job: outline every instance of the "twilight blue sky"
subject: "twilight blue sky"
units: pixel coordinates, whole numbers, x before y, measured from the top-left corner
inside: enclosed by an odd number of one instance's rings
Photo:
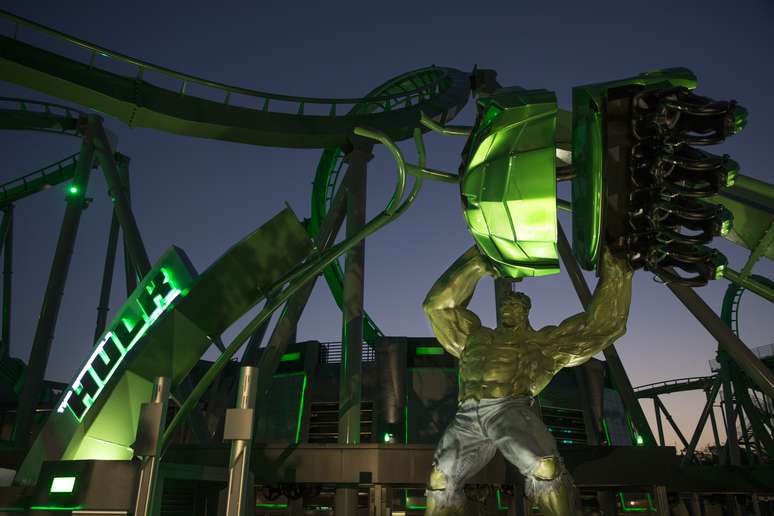
[[[657,68],[685,65],[699,76],[699,93],[719,98],[735,98],[751,111],[745,133],[713,151],[730,153],[745,174],[772,182],[769,166],[774,113],[769,92],[774,79],[771,56],[774,51],[774,4],[767,0],[713,1],[515,1],[480,4],[465,2],[278,2],[192,1],[184,2],[0,1],[0,7],[110,49],[189,74],[258,90],[313,96],[359,96],[393,76],[431,63],[470,71],[475,66],[497,69],[501,84],[555,90],[561,106],[568,108],[573,85],[619,78]],[[300,218],[308,216],[311,182],[320,151],[276,149],[189,138],[128,127],[108,118],[105,124],[119,136],[119,150],[131,158],[132,192],[136,216],[152,261],[171,243],[183,248],[201,271],[225,250],[289,203]],[[404,217],[366,242],[366,308],[387,335],[431,335],[419,305],[438,274],[472,242],[463,224],[456,187],[428,182],[415,205]],[[706,374],[717,344],[650,273],[637,273],[629,330],[616,346],[635,386],[661,380]],[[82,219],[47,376],[68,381],[90,350],[110,216],[110,205],[102,175],[94,174],[88,190],[94,200]],[[52,189],[17,204],[12,354],[27,360],[64,206],[62,189]],[[0,183],[29,172],[78,151],[76,139],[35,133],[3,133],[0,144],[3,161]],[[555,323],[581,309],[566,274],[521,283],[533,300],[533,326]],[[340,340],[340,314],[320,281],[299,328],[299,339]],[[748,294],[742,304],[743,338],[751,347],[772,342],[771,305]],[[368,171],[369,215],[381,209],[391,193],[394,170],[386,151],[379,147]],[[464,140],[427,136],[429,166],[455,171]],[[685,431],[699,414],[704,394],[690,393],[664,399]],[[485,280],[471,306],[486,323],[494,324],[492,281]],[[699,291],[703,298],[718,311],[727,282],[720,281]],[[747,253],[725,242],[716,243],[736,269],[741,268]],[[38,93],[1,82],[0,96],[42,98]],[[123,280],[117,277],[111,307],[120,306]],[[754,272],[774,278],[771,261],[758,264]],[[472,123],[472,101],[454,122]],[[0,32],[10,36],[11,25],[0,19]],[[30,42],[29,32],[22,30],[21,39]],[[561,217],[568,232],[570,219]]]

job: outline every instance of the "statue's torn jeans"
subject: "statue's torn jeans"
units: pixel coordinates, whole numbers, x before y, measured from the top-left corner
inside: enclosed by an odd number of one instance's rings
[[[455,417],[446,430],[435,451],[433,469],[426,493],[428,500],[428,514],[457,514],[464,505],[463,489],[465,482],[483,468],[492,458],[497,450],[524,475],[526,495],[532,500],[537,501],[556,492],[574,492],[572,481],[559,456],[554,438],[531,408],[533,398],[523,396],[478,400],[470,398],[461,402]]]

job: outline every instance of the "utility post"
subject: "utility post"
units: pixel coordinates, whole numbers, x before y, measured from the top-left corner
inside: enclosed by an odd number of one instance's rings
[[[345,262],[343,302],[343,325],[342,354],[339,379],[339,411],[338,444],[360,444],[361,370],[361,360],[363,336],[364,262],[365,241],[361,241],[347,253]],[[361,230],[365,224],[366,208],[366,182],[367,164],[373,157],[372,152],[373,144],[371,140],[353,136],[351,142],[353,147],[346,157],[348,168],[347,174],[348,178],[346,238],[350,238]],[[357,503],[358,495],[356,486],[336,489],[335,508],[337,516],[354,516],[357,512]]]

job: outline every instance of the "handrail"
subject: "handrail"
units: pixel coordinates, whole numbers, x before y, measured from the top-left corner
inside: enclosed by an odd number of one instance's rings
[[[668,380],[642,385],[634,388],[634,391],[637,392],[643,390],[647,390],[654,387],[673,385],[680,385],[689,384],[694,382],[705,381],[710,381],[714,378],[713,374],[708,376],[696,377],[691,377]]]
[[[83,112],[74,108],[49,102],[28,99],[24,99],[0,96],[0,103],[6,102],[18,104],[22,107],[20,110],[25,111],[25,105],[32,105],[43,106],[44,110],[43,113],[49,114],[48,108],[51,107],[63,110],[69,115],[70,112],[74,113],[79,116],[83,114]]]
[[[72,44],[86,49],[92,52],[90,68],[94,65],[94,59],[98,55],[133,65],[138,68],[137,78],[141,79],[145,71],[151,71],[175,78],[182,81],[179,93],[184,96],[188,83],[196,84],[223,91],[226,95],[224,103],[228,104],[232,93],[253,97],[265,100],[264,111],[268,109],[268,101],[272,100],[289,102],[299,104],[299,110],[302,115],[304,104],[327,104],[331,106],[331,115],[335,116],[335,106],[340,105],[345,105],[366,103],[377,104],[382,101],[386,101],[394,99],[408,99],[419,94],[428,95],[438,92],[441,82],[447,77],[447,72],[433,66],[421,71],[433,72],[439,75],[430,82],[414,89],[394,94],[367,98],[329,98],[294,96],[278,94],[234,86],[186,74],[114,51],[48,27],[1,9],[0,16],[13,21],[18,25],[26,26]],[[18,39],[16,30],[13,39]]]
[[[47,171],[56,168],[57,171],[62,169],[65,163],[68,165],[77,161],[79,153],[75,153],[71,155],[45,167],[19,177],[18,177],[0,185],[0,191],[5,192],[13,185],[20,183],[22,187],[27,183],[26,179],[39,175],[45,177]]]

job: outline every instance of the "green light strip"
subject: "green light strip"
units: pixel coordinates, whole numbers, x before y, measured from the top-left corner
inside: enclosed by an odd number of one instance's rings
[[[612,446],[612,442],[610,436],[607,423],[606,418],[602,418],[602,424],[603,430],[608,446]]]
[[[444,348],[440,347],[416,347],[416,355],[420,356],[423,355],[443,355],[445,352]]]
[[[283,354],[280,360],[282,362],[287,362],[300,360],[301,356],[301,352],[291,352],[293,353],[289,353]]]
[[[266,503],[256,503],[256,508],[287,508],[288,504]]]
[[[35,511],[72,511],[79,510],[83,509],[83,506],[77,506],[30,506],[28,510]]]
[[[300,441],[301,428],[304,408],[305,393],[307,385],[307,377],[305,373],[303,380],[302,388],[301,393],[301,397],[298,411],[297,426],[295,439],[295,443],[298,444]]]
[[[501,490],[497,488],[496,492],[497,506],[498,510],[502,511],[506,511],[508,510],[508,506],[502,504],[501,494]]]
[[[289,373],[277,374],[273,375],[273,378],[283,378],[299,376],[305,375],[305,372],[301,371],[302,372],[295,372]]]

